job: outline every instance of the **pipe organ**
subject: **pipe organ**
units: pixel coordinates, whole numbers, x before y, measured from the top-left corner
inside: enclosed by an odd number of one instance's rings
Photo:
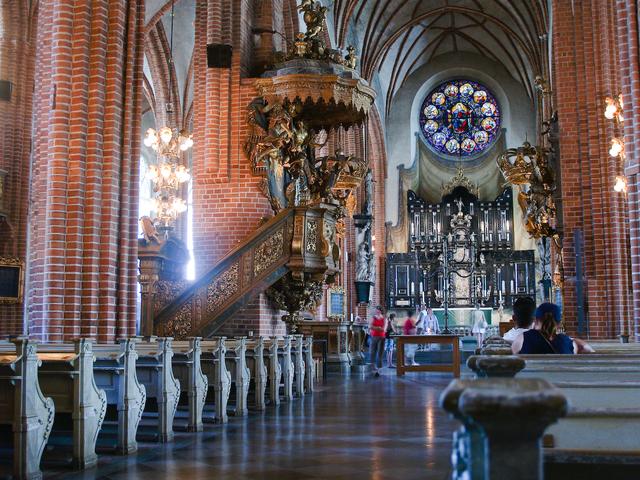
[[[432,307],[473,307],[477,304],[488,307],[511,307],[518,296],[530,296],[535,298],[535,258],[533,250],[522,251],[514,250],[513,209],[512,189],[508,188],[492,202],[481,201],[465,187],[459,186],[443,197],[439,204],[431,204],[420,198],[411,190],[408,194],[408,253],[392,253],[387,255],[387,306],[391,309],[416,307],[423,303]]]

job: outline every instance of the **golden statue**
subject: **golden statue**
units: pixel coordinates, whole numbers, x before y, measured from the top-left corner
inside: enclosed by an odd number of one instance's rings
[[[548,151],[525,142],[521,147],[509,149],[498,157],[497,162],[499,168],[507,182],[519,186],[518,202],[523,211],[526,229],[533,238],[552,237],[559,245],[559,239],[557,231],[553,226],[556,216],[556,208],[553,196],[556,189],[555,175],[549,164]]]

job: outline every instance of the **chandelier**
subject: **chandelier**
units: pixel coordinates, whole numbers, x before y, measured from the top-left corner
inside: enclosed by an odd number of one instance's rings
[[[157,213],[155,221],[167,232],[173,228],[173,224],[180,214],[187,210],[187,203],[179,194],[183,184],[189,181],[191,177],[188,168],[181,164],[181,155],[189,150],[194,144],[191,133],[184,129],[180,130],[166,126],[159,129],[149,128],[145,134],[144,145],[153,149],[159,157],[159,163],[150,167],[145,177],[153,183],[154,198],[152,207]],[[174,14],[174,4],[172,0],[171,11],[171,22],[169,72],[169,97],[166,105],[167,119],[173,112],[171,100],[171,93],[173,89],[173,62],[172,57]]]
[[[186,152],[192,147],[194,143],[191,135],[184,129],[179,131],[166,126],[161,128],[157,132],[154,128],[149,128],[146,133],[144,141],[145,146],[150,147],[160,156],[175,159],[179,159],[182,152]]]

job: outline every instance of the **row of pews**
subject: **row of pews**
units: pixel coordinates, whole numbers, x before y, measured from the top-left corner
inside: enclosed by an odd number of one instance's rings
[[[463,424],[462,428],[454,434],[453,459],[454,478],[543,478],[543,457],[545,465],[607,465],[626,468],[640,465],[640,344],[594,343],[596,353],[580,355],[512,355],[510,345],[495,337],[487,340],[478,354],[469,358],[467,364],[477,377],[452,382],[441,396],[441,405]],[[513,452],[525,452],[519,456]]]
[[[159,337],[122,339],[116,344],[97,344],[87,338],[66,344],[40,344],[23,337],[0,342],[0,427],[13,432],[8,448],[12,449],[14,479],[42,478],[40,463],[44,451],[65,446],[71,438],[72,462],[75,468],[84,469],[97,464],[97,448],[127,455],[136,452],[138,440],[169,442],[174,438],[174,428],[194,432],[201,431],[205,422],[227,423],[229,414],[244,417],[250,409],[261,410],[313,391],[314,365],[312,354],[313,341],[311,337],[292,335],[279,338],[192,338],[182,341]]]

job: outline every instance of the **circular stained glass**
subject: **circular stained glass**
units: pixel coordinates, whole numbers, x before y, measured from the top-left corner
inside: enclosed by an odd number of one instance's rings
[[[443,83],[429,93],[423,103],[420,114],[420,128],[429,145],[437,152],[447,155],[468,157],[475,156],[487,150],[493,143],[497,137],[500,129],[500,109],[494,97],[488,89],[479,83],[467,80],[456,80]]]

